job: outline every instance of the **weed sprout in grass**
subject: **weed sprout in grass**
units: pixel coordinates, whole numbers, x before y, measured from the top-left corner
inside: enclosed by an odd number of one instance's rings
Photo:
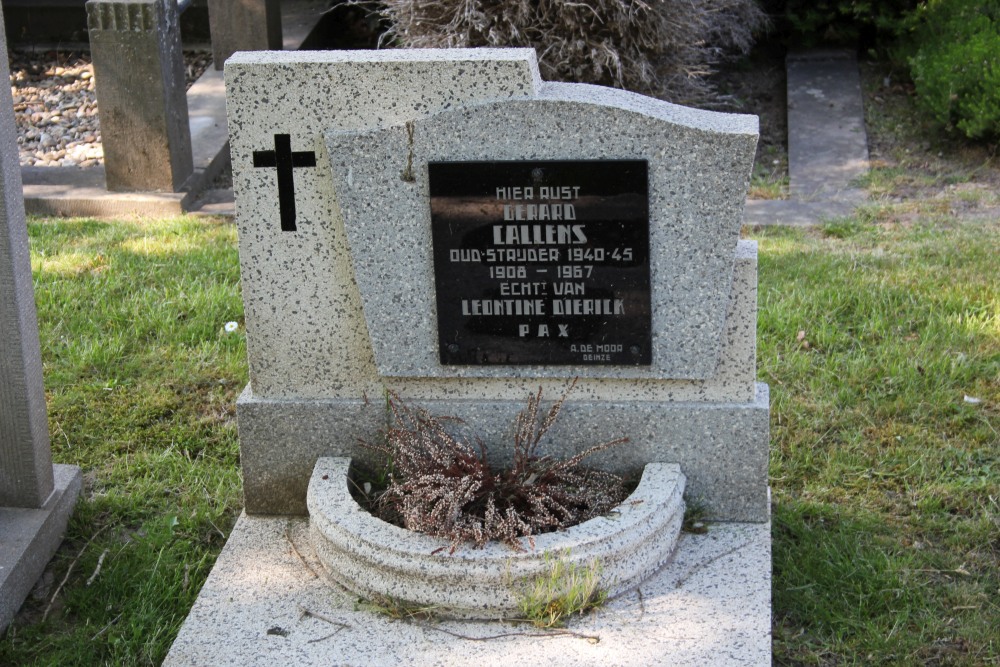
[[[558,556],[546,553],[545,558],[548,572],[534,579],[524,591],[519,601],[519,606],[525,620],[540,628],[561,627],[569,617],[575,614],[582,614],[603,604],[607,597],[607,592],[599,587],[601,570],[601,562],[596,560],[585,565],[570,562],[569,553]]]

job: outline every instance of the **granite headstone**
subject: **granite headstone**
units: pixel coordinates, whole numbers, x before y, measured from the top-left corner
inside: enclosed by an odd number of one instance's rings
[[[380,398],[386,386],[436,413],[457,415],[476,425],[499,460],[510,452],[498,443],[526,396],[540,386],[555,399],[573,377],[580,380],[546,446],[553,455],[570,454],[598,441],[627,436],[631,442],[593,463],[617,470],[634,470],[651,461],[679,463],[688,480],[688,493],[716,520],[767,521],[768,391],[755,377],[756,244],[738,237],[757,134],[757,118],[684,108],[635,94],[592,86],[541,82],[533,51],[475,49],[308,53],[238,53],[227,62],[226,79],[251,381],[237,403],[247,512],[262,514],[304,514],[308,477],[319,456],[360,456],[357,442],[386,424]]]
[[[210,664],[501,664],[510,665],[705,664],[767,665],[771,663],[768,387],[755,381],[756,244],[740,240],[740,223],[757,134],[756,118],[691,110],[626,92],[540,80],[533,50],[460,49],[236,54],[225,64],[250,378],[237,406],[246,507],[166,660],[170,667]],[[482,434],[499,460],[511,455],[505,432],[530,392],[559,396],[574,377],[580,379],[543,448],[557,457],[621,435],[631,440],[591,463],[617,471],[664,465],[687,478],[686,496],[719,522],[705,534],[683,534],[665,563],[594,614],[573,618],[574,640],[539,642],[537,629],[483,624],[414,624],[383,620],[329,580],[366,566],[366,581],[383,581],[400,600],[416,599],[404,590],[392,554],[402,553],[408,569],[426,569],[427,585],[445,593],[453,577],[476,589],[483,562],[472,550],[402,549],[427,538],[387,525],[350,532],[353,557],[339,562],[317,537],[327,519],[355,520],[359,507],[345,498],[347,459],[365,455],[356,443],[386,426],[385,387],[436,413],[461,416]],[[623,551],[655,563],[648,543]],[[614,527],[623,513],[592,520]]]

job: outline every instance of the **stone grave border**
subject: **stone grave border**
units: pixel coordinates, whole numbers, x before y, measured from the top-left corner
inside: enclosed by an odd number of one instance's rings
[[[79,467],[52,463],[43,380],[43,373],[27,231],[19,176],[12,95],[9,86],[0,91],[0,634],[6,628],[58,548],[81,488],[82,475]],[[7,47],[2,12],[0,8],[0,50]],[[0,78],[9,79],[8,63],[5,59],[0,65]]]

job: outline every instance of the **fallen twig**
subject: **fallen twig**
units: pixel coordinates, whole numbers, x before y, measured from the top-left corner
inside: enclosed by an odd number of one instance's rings
[[[120,614],[111,621],[106,625],[97,633],[91,638],[91,641],[94,641],[105,632],[120,619],[123,614]]]
[[[342,628],[350,628],[350,625],[330,618],[316,612],[312,611],[300,604],[298,606],[301,613],[301,617],[311,617]]]
[[[73,560],[68,568],[64,577],[56,589],[51,598],[43,613],[42,620],[44,622],[50,612],[55,600],[68,580],[75,566],[86,550],[93,541],[95,539],[111,525],[109,524],[100,529],[89,538]]]
[[[109,551],[107,548],[101,554],[98,559],[95,569],[91,576],[86,580],[85,586],[89,587],[100,573],[103,563]]]
[[[429,623],[424,622],[411,618],[411,622],[421,627],[437,631],[461,639],[472,641],[486,641],[511,637],[555,638],[562,636],[568,636],[576,638],[584,639],[593,644],[600,643],[600,637],[595,635],[589,635],[568,630],[563,629],[551,630],[544,632],[512,632],[486,636],[478,637],[466,635],[448,630]]]
[[[738,551],[748,546],[751,542],[746,542],[717,555],[702,563],[700,563],[691,568],[681,576],[675,584],[675,588],[679,588],[685,584],[694,574],[717,561]]]
[[[284,535],[293,552],[296,556],[315,578],[320,578],[318,573],[315,570],[305,559],[297,549],[289,533],[289,524],[286,524]]]
[[[963,567],[961,566],[958,568],[949,570],[928,568],[918,568],[908,569],[909,572],[916,572],[936,574],[958,574],[964,576],[971,576],[971,573]]]
[[[209,519],[208,521],[212,527],[216,530],[221,537],[226,541],[227,537],[225,533]]]
[[[338,629],[331,633],[322,637],[314,639],[309,640],[305,643],[317,643],[323,641],[332,637],[336,635],[344,629],[339,627]]]
[[[351,629],[350,625],[330,618],[316,612],[312,611],[300,604],[298,606],[301,613],[300,619],[306,617],[311,617],[337,627],[337,630],[325,636],[319,638],[308,640],[307,643],[318,643],[334,636],[345,629]]]

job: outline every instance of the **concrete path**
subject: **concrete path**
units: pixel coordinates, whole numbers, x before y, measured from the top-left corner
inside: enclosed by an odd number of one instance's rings
[[[856,58],[852,52],[836,50],[791,54],[787,57],[788,123],[788,149],[790,188],[790,200],[751,200],[747,202],[744,222],[753,225],[780,224],[801,225],[816,224],[828,219],[849,215],[868,195],[856,185],[857,179],[868,173],[869,163],[860,78]]]
[[[185,186],[183,193],[114,193],[106,191],[104,166],[83,169],[76,167],[25,167],[21,169],[26,213],[33,215],[115,217],[131,215],[171,215],[205,208],[208,213],[232,214],[232,204],[214,211],[204,203],[227,199],[225,193],[206,192],[212,182],[229,163],[228,132],[223,72],[209,68],[187,92],[187,96],[194,167],[194,173]],[[284,50],[297,50],[310,36],[327,6],[326,0],[286,0],[281,3]]]

